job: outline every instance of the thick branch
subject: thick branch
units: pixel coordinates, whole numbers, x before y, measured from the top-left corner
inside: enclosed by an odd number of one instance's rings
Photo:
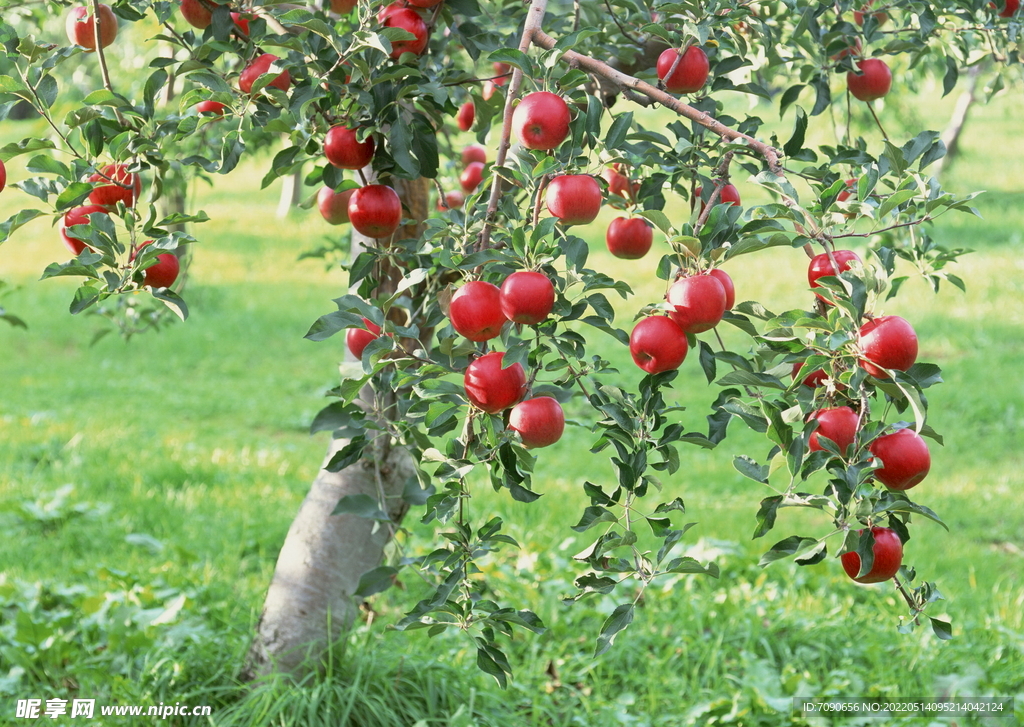
[[[724,125],[706,113],[693,108],[667,93],[645,82],[621,72],[602,62],[568,49],[563,56],[565,60],[576,63],[585,70],[598,75],[623,89],[629,89],[653,99],[682,116],[691,120],[729,141],[742,141],[766,160],[772,173],[781,177],[784,173],[779,161],[779,153],[776,149],[745,134]],[[555,47],[556,41],[538,28],[532,31],[532,42],[542,48],[549,50]]]

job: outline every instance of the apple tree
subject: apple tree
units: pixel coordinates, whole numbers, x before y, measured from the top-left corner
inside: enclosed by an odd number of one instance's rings
[[[191,179],[233,172],[243,154],[272,147],[264,186],[305,166],[321,215],[353,232],[338,248],[350,285],[305,337],[347,349],[354,361],[311,427],[333,433],[328,454],[283,546],[251,652],[249,672],[307,669],[364,599],[391,586],[404,569],[415,569],[433,585],[396,628],[465,631],[475,642],[479,667],[504,684],[511,670],[501,644],[517,630],[544,631],[538,616],[488,589],[478,562],[494,551],[517,547],[500,520],[474,510],[469,480],[486,478],[496,490],[527,504],[542,498],[532,470],[565,428],[563,404],[587,411],[593,455],[609,461],[608,479],[580,484],[590,503],[568,527],[588,538],[568,601],[614,592],[620,603],[595,636],[599,655],[632,620],[638,594],[667,573],[718,577],[717,566],[675,554],[689,527],[681,523],[687,447],[716,448],[732,423],[764,436],[763,452],[734,457],[735,468],[770,493],[750,507],[755,539],[770,535],[781,508],[809,508],[820,514],[818,531],[773,539],[760,564],[788,558],[810,567],[833,555],[859,583],[890,581],[909,607],[902,630],[927,622],[944,639],[951,625],[926,611],[941,594],[901,557],[914,523],[940,517],[910,495],[930,469],[927,388],[942,381],[938,366],[918,360],[914,324],[899,316],[898,293],[910,270],[933,283],[964,284],[946,268],[964,251],[936,245],[929,224],[948,211],[974,212],[969,199],[945,191],[929,172],[946,150],[936,130],[889,138],[875,109],[908,78],[953,90],[960,70],[993,58],[1016,59],[1020,22],[984,0],[852,2],[508,2],[501,0],[401,0],[390,5],[342,0],[313,4],[145,0],[79,6],[12,2],[0,26],[7,73],[0,76],[1,120],[17,102],[28,102],[47,123],[48,133],[0,148],[0,159],[28,158],[7,191],[35,199],[0,226],[0,243],[37,217],[54,218],[71,257],[49,265],[42,277],[80,277],[69,312],[101,311],[125,335],[161,325],[167,311],[186,319],[185,249],[202,265],[203,212],[164,202]],[[776,312],[748,299],[728,272],[730,260],[778,246],[809,258],[806,308]],[[664,285],[664,296],[641,300],[612,271],[594,269],[581,231],[605,204],[622,211],[605,232],[614,256],[642,260]],[[718,388],[704,430],[686,430],[676,412],[688,396],[672,387],[686,357]],[[438,529],[436,548],[418,556],[386,552],[409,510]],[[126,36],[149,43],[138,75],[110,62]],[[638,368],[618,373],[598,351],[627,347]],[[771,106],[788,132],[781,138],[758,116]],[[744,343],[727,348],[716,328],[734,326]],[[463,149],[457,131],[473,133],[477,143]]]

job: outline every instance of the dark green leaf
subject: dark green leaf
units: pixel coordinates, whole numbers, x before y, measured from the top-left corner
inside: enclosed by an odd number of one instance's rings
[[[605,621],[601,630],[594,656],[599,656],[607,651],[612,645],[617,634],[630,625],[633,619],[634,607],[632,603],[618,605]]]
[[[390,588],[396,581],[398,572],[396,568],[389,566],[380,566],[365,573],[360,577],[360,581],[354,594],[355,596],[365,598]]]

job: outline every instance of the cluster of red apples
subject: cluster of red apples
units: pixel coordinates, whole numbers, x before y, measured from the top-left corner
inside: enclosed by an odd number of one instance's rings
[[[516,362],[509,366],[503,366],[503,352],[489,352],[473,360],[464,374],[464,387],[468,401],[478,409],[489,414],[499,414],[511,408],[508,419],[508,428],[518,433],[524,445],[529,448],[546,447],[558,441],[564,430],[564,413],[558,401],[548,396],[539,396],[523,400],[528,395],[529,385],[522,365]],[[520,271],[510,274],[499,287],[489,282],[478,280],[467,282],[456,291],[450,302],[449,315],[452,327],[461,335],[474,342],[484,342],[498,337],[507,323],[522,325],[537,325],[546,319],[554,306],[555,290],[551,280],[541,272]],[[347,348],[355,358],[361,358],[366,347],[381,334],[381,328],[364,318],[365,329],[350,328],[346,337]]]
[[[918,347],[917,335],[911,325],[902,317],[888,315],[871,318],[860,326],[856,343],[858,363],[869,375],[882,380],[889,379],[891,371],[906,371],[916,362]],[[911,428],[903,428],[876,438],[868,445],[868,450],[881,466],[873,472],[874,478],[890,490],[906,491],[923,481],[930,470],[930,454],[924,439]],[[874,559],[872,569],[858,577],[861,566],[860,556],[851,550],[840,557],[845,570],[850,577],[861,583],[877,583],[893,577],[899,569],[902,561],[902,544],[896,532],[888,528],[872,527]],[[861,423],[861,415],[849,406],[834,406],[816,410],[809,416],[819,423],[809,439],[809,450],[814,451],[826,450],[819,438],[831,440],[843,456],[854,456]],[[845,249],[816,255],[808,267],[808,282],[812,288],[821,287],[819,279],[826,276],[837,276],[861,260],[855,252]],[[802,385],[812,389],[825,385],[828,378],[824,371],[818,370],[803,376],[799,362],[793,368],[794,378],[802,377]],[[837,393],[845,390],[841,383],[833,382]],[[825,305],[832,305],[825,297],[816,294]]]

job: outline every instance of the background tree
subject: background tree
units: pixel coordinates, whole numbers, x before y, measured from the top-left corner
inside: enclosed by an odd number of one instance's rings
[[[130,333],[141,316],[129,303],[141,287],[183,319],[188,313],[178,283],[153,271],[196,237],[175,227],[205,220],[201,211],[157,215],[155,204],[171,174],[230,173],[244,153],[286,133],[290,141],[274,157],[264,184],[313,162],[306,182],[353,194],[345,209],[355,228],[369,237],[346,264],[353,289],[306,334],[314,341],[362,328],[361,375],[344,380],[312,428],[335,433],[328,458],[285,544],[253,650],[253,671],[272,663],[298,672],[354,617],[353,601],[387,588],[402,567],[417,568],[435,587],[398,628],[464,628],[476,641],[479,665],[503,684],[510,670],[500,642],[516,626],[541,631],[536,615],[492,598],[475,560],[511,543],[498,521],[474,522],[467,476],[478,467],[517,500],[533,502],[531,431],[504,414],[522,398],[585,401],[598,438],[593,451],[612,450],[613,478],[584,485],[591,502],[574,529],[601,532],[582,554],[577,595],[621,591],[623,600],[597,636],[600,653],[630,621],[645,586],[667,573],[718,573],[714,566],[671,554],[687,530],[676,521],[684,506],[663,480],[679,472],[681,445],[716,446],[733,418],[767,437],[767,455],[736,458],[737,470],[775,491],[760,503],[755,536],[767,535],[781,506],[821,510],[822,535],[786,537],[767,550],[762,564],[790,555],[807,566],[824,560],[829,537],[852,578],[873,580],[895,544],[908,541],[911,516],[938,517],[906,496],[907,479],[885,481],[876,452],[886,442],[931,435],[923,389],[939,381],[938,368],[913,360],[908,327],[880,310],[904,280],[895,263],[904,258],[935,283],[960,281],[943,269],[958,253],[934,245],[926,224],[947,210],[971,211],[967,200],[945,192],[926,171],[945,151],[936,131],[914,131],[908,141],[888,139],[870,103],[889,92],[883,62],[941,74],[948,93],[965,63],[1016,58],[1014,24],[984,3],[897,3],[865,13],[849,4],[555,6],[453,2],[424,7],[332,7],[342,18],[302,7],[128,2],[113,7],[120,19],[150,29],[173,53],[154,53],[144,77],[112,73],[103,42],[94,51],[97,84],[63,120],[53,117],[62,67],[110,31],[96,2],[68,23],[75,45],[59,46],[31,30],[43,10],[26,5],[0,32],[16,72],[0,78],[0,91],[33,104],[53,134],[0,149],[3,160],[28,153],[31,176],[14,184],[48,207],[21,211],[2,226],[2,238],[44,213],[89,223],[64,230],[76,258],[49,266],[43,276],[83,276],[70,312],[100,308]],[[607,292],[631,294],[615,277],[587,267],[587,247],[570,226],[591,219],[603,200],[628,210],[641,236],[656,228],[666,241],[651,267],[666,283],[667,300],[637,301],[633,336],[615,326]],[[806,248],[821,298],[807,298],[812,309],[776,314],[753,302],[732,302],[720,266],[737,256],[777,246]],[[515,323],[519,301],[498,297],[497,336],[453,313],[455,290],[477,283],[504,284],[519,273],[538,273],[551,283],[552,305]],[[467,101],[473,104],[472,130],[495,151],[495,162],[464,177],[465,206],[429,217],[426,181],[450,174],[458,154],[446,132]],[[723,386],[704,432],[683,431],[667,398],[682,349],[694,350],[708,378]],[[426,556],[378,564],[410,504],[444,527],[444,544]],[[608,363],[590,355],[584,331],[592,329],[629,346],[645,375],[630,391],[608,384]],[[726,105],[733,92],[773,100],[794,118],[790,139],[757,141],[762,121]],[[910,607],[907,628],[914,626],[938,592],[904,565],[894,581]],[[643,343],[639,329],[677,326],[671,366]],[[743,207],[730,197],[740,170],[772,196],[768,204]],[[729,348],[711,331],[724,319],[748,339]],[[830,112],[836,138],[820,144],[810,121]],[[871,241],[871,255],[839,259],[845,240]],[[856,136],[863,98],[878,130]],[[642,108],[657,103],[676,114],[650,125]],[[182,84],[176,107],[157,103],[173,81]],[[350,132],[333,160],[329,135],[339,127]],[[542,109],[536,122],[523,117],[530,98]],[[858,100],[833,101],[847,83]],[[931,619],[937,634],[948,636],[948,622]],[[488,312],[488,302],[472,298],[470,310]],[[692,93],[687,105],[666,91]],[[148,189],[132,192],[141,173]]]

